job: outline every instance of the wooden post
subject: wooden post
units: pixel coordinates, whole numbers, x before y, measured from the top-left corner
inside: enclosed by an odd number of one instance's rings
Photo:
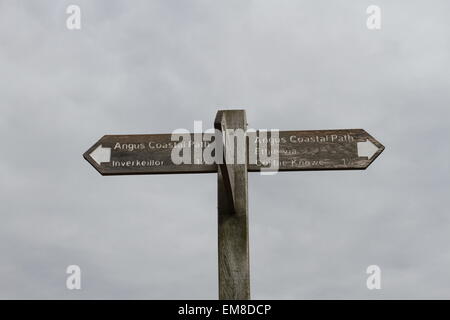
[[[247,151],[247,137],[242,141],[238,139],[231,145],[235,146],[238,142],[245,144],[235,148],[235,161],[237,157],[237,150],[244,150],[245,161],[243,164],[227,163],[224,151],[224,164],[218,165],[218,257],[219,279],[219,299],[224,300],[245,300],[250,299],[249,241],[248,230],[248,194]],[[227,129],[241,129],[245,131],[247,127],[245,112],[244,110],[225,110],[218,111],[215,122],[215,128],[223,132]]]

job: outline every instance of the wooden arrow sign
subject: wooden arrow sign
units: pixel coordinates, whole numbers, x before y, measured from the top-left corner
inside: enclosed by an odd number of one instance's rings
[[[318,170],[351,170],[366,169],[381,153],[384,149],[383,145],[372,137],[364,129],[346,129],[342,130],[326,130],[304,131],[280,131],[277,143],[279,171]],[[256,164],[249,164],[249,171],[259,171],[261,167],[266,167],[268,166],[258,160]],[[265,154],[268,148],[260,145],[253,149],[249,147],[249,152],[254,152],[260,154]]]
[[[147,135],[105,135],[82,156],[102,175],[147,174],[193,173],[208,173],[217,172],[216,165],[196,164],[185,164],[177,165],[172,162],[171,155],[172,149],[176,146],[177,142],[171,140],[171,134],[151,134]],[[191,144],[192,151],[196,147],[193,142]],[[193,135],[191,135],[192,141],[194,141]]]
[[[261,138],[259,130],[256,135],[248,134],[248,172],[257,172],[276,163],[279,171],[328,170],[366,169],[384,150],[384,146],[362,129],[345,129],[343,130],[285,131],[279,131],[278,137],[275,142],[268,133],[266,140]],[[191,173],[217,173],[217,164],[194,161],[195,150],[200,149],[202,153],[210,142],[215,140],[212,133],[204,134],[202,141],[195,141],[194,134],[190,134],[190,141],[187,146],[191,151],[191,162],[179,164],[173,163],[171,156],[173,147],[177,147],[178,140],[172,141],[172,134],[118,135],[105,135],[84,154],[84,158],[102,175]],[[264,161],[264,156],[273,156],[269,161]],[[279,159],[272,159],[276,152]],[[271,138],[274,145],[270,147]]]

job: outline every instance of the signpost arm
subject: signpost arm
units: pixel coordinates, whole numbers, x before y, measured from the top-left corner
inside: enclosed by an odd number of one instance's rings
[[[229,163],[218,165],[218,257],[219,279],[219,299],[234,300],[243,300],[250,299],[249,243],[248,228],[248,185],[247,160],[245,160],[243,164]],[[227,129],[241,129],[245,132],[247,124],[244,110],[225,110],[218,112],[215,123],[215,127],[219,129],[218,123],[221,123],[220,130],[224,132]],[[246,152],[247,147],[246,138],[241,142],[238,137],[235,142],[246,144],[243,146],[236,146],[235,156],[238,150]],[[234,147],[235,143],[230,145]]]

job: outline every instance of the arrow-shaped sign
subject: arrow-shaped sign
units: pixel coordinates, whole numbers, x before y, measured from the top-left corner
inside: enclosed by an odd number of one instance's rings
[[[99,165],[104,162],[110,162],[111,156],[111,148],[105,148],[100,144],[96,149],[89,154],[90,157]]]
[[[279,158],[275,160],[279,171],[327,170],[365,169],[384,151],[384,146],[362,129],[344,129],[342,130],[284,131],[280,131],[275,147]],[[191,163],[174,164],[171,157],[172,149],[177,145],[178,141],[172,141],[172,134],[150,134],[146,135],[105,135],[84,154],[84,158],[97,170],[103,175],[182,173],[210,173],[217,172],[217,164],[198,163],[192,159]],[[263,155],[267,155],[273,152],[263,140],[259,138],[257,131],[257,143],[253,143],[254,136],[248,136],[249,141],[247,154],[248,164],[248,171],[255,172],[270,166],[264,159]],[[203,152],[208,144],[206,141],[214,141],[210,134],[204,134],[204,140],[200,145],[194,143],[190,144],[192,156],[195,148],[202,148]],[[195,136],[191,133],[191,142]],[[250,156],[257,154],[256,158]]]
[[[379,148],[373,143],[368,139],[369,140],[367,140],[363,142],[357,142],[357,148],[358,156],[361,157],[368,157],[369,161],[371,159],[373,155],[377,152]]]

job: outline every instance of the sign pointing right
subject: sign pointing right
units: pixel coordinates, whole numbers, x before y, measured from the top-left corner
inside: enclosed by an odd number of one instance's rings
[[[381,153],[384,149],[383,145],[371,136],[364,129],[342,129],[338,130],[321,130],[299,131],[279,131],[279,135],[275,148],[278,153],[278,171],[325,170],[366,169]],[[255,164],[249,163],[248,167],[248,171],[258,171],[263,167],[269,167],[269,165],[259,162]],[[262,143],[263,147],[257,146],[255,153],[262,154],[268,153],[267,149],[267,144]],[[248,153],[252,152],[251,146]]]
[[[379,148],[369,140],[364,141],[366,142],[357,142],[357,148],[358,156],[361,157],[368,157],[369,161],[371,159],[373,155],[377,152]]]

